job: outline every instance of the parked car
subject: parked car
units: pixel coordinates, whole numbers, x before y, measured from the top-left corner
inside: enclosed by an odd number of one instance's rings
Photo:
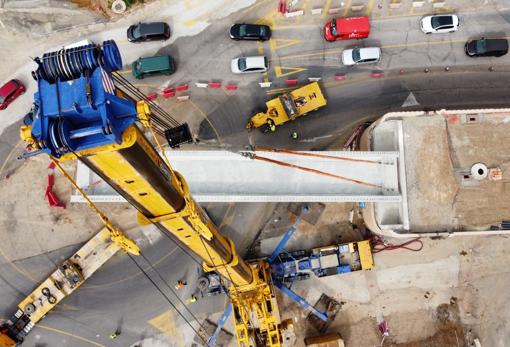
[[[365,16],[361,17],[337,18],[330,21],[325,24],[324,29],[324,36],[327,41],[331,42],[340,40],[361,39],[368,37],[370,32],[370,26],[369,17]]]
[[[170,56],[164,55],[159,56],[147,57],[142,57],[132,63],[132,73],[134,77],[138,79],[142,79],[147,76],[156,75],[170,75],[175,72],[175,64],[173,58]]]
[[[434,15],[423,17],[421,20],[421,29],[424,33],[428,34],[435,33],[448,33],[457,31],[459,26],[459,20],[457,15],[453,14],[443,14],[439,15]]]
[[[342,63],[347,66],[359,65],[364,64],[377,63],[380,59],[381,51],[379,47],[369,47],[365,48],[357,48],[344,50],[342,54]]]
[[[235,40],[255,40],[264,41],[269,40],[271,36],[271,32],[270,27],[266,25],[248,24],[242,23],[244,24],[235,24],[231,26],[230,31],[230,37]]]
[[[467,41],[465,45],[465,51],[468,56],[473,57],[488,56],[499,57],[507,54],[508,50],[508,41],[505,39],[497,39],[483,38]]]
[[[241,57],[231,60],[231,69],[232,73],[238,74],[247,73],[264,72],[268,71],[269,67],[268,59],[264,56],[254,56],[250,57]]]
[[[4,110],[7,106],[19,96],[25,92],[25,87],[20,81],[16,79],[12,79],[5,84],[0,88],[0,110]]]
[[[163,22],[153,22],[151,23],[139,23],[135,25],[130,26],[127,31],[127,35],[128,41],[133,42],[154,41],[158,41],[167,40],[171,35],[170,28],[168,24]]]

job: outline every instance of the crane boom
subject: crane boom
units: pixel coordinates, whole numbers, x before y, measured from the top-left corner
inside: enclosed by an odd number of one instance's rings
[[[150,121],[150,109],[144,101],[134,102],[123,97],[125,93],[112,88],[111,72],[122,66],[118,49],[113,41],[105,41],[102,52],[99,46],[85,46],[77,50],[63,53],[70,56],[63,62],[70,62],[69,69],[45,70],[47,64],[40,64],[34,75],[38,76],[38,91],[35,95],[35,103],[39,108],[32,124],[21,128],[21,136],[32,149],[25,156],[45,153],[55,160],[62,161],[78,159],[103,179],[138,210],[138,221],[143,224],[153,224],[163,232],[174,236],[202,260],[204,271],[215,271],[230,282],[229,293],[233,307],[236,335],[239,346],[244,347],[263,344],[267,346],[276,347],[281,345],[280,321],[272,284],[269,264],[264,261],[248,263],[239,257],[232,241],[220,233],[207,215],[192,198],[184,178],[165,161],[135,122],[140,120],[146,124]],[[77,70],[76,61],[87,62],[88,66],[78,77],[64,72]],[[60,63],[57,59],[49,65]]]

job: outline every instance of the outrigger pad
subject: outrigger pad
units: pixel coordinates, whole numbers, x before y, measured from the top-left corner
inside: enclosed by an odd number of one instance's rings
[[[175,148],[184,143],[190,143],[194,141],[187,122],[176,127],[169,129],[165,130],[165,136],[170,147]]]

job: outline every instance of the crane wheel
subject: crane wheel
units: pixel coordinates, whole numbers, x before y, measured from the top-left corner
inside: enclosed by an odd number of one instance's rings
[[[200,291],[206,291],[210,284],[210,280],[206,277],[201,277],[198,279],[197,286]]]
[[[50,295],[50,291],[49,288],[45,287],[41,289],[41,291],[44,296],[48,296]]]
[[[47,298],[49,303],[52,304],[52,305],[57,303],[57,300],[55,296],[51,295],[50,294]]]
[[[31,303],[25,306],[24,310],[23,310],[26,315],[29,315],[35,312],[36,310],[35,306]]]

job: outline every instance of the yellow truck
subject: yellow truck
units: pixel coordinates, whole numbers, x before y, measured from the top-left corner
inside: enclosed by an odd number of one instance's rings
[[[267,112],[260,112],[251,117],[245,128],[250,129],[264,127],[263,131],[274,131],[276,125],[280,125],[301,116],[305,115],[311,111],[314,111],[321,107],[325,106],[327,102],[317,82],[314,82],[279,96],[266,102]]]

